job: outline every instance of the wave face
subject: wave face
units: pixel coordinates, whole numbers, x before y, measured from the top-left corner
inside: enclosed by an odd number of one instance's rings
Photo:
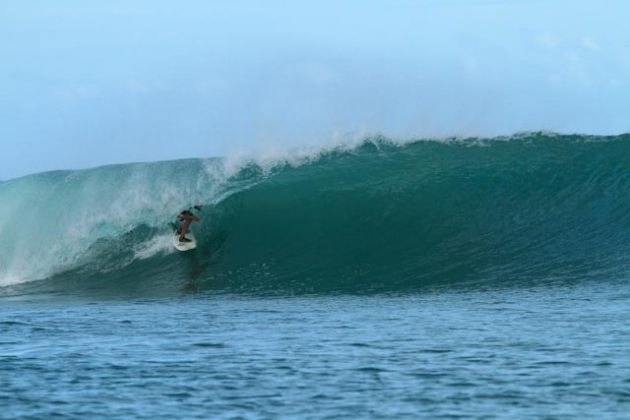
[[[381,138],[369,140],[354,148],[325,150],[295,158],[278,158],[270,161],[215,159],[119,165],[79,171],[62,171],[34,175],[0,183],[0,283],[13,291],[34,279],[49,287],[167,288],[183,279],[191,279],[204,288],[237,291],[396,291],[438,284],[578,281],[624,277],[630,268],[630,136],[595,137],[530,134],[508,138],[413,142],[400,145]],[[204,203],[203,223],[193,227],[200,245],[196,251],[183,254],[172,249],[168,224],[180,210],[194,203]]]

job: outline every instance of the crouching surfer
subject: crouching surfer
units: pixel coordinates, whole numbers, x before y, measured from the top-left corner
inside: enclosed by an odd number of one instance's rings
[[[196,222],[201,222],[201,219],[193,214],[190,209],[182,211],[178,216],[178,219],[180,223],[180,226],[177,232],[179,233],[179,243],[191,242],[191,240],[185,237],[189,230],[190,225],[193,221]],[[194,206],[194,210],[201,210],[201,206]]]

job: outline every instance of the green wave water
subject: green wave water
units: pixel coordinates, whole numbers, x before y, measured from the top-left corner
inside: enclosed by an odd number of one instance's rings
[[[0,291],[5,295],[39,291],[132,290],[143,293],[170,293],[175,282],[184,279],[199,288],[243,292],[395,292],[434,285],[477,284],[481,287],[509,283],[572,282],[624,277],[630,269],[630,135],[603,137],[535,133],[495,139],[423,140],[400,144],[382,138],[370,139],[357,146],[321,150],[310,155],[285,155],[270,159],[200,159],[110,166],[80,171],[60,171],[29,176],[0,184]],[[203,223],[193,227],[199,242],[198,250],[183,254],[172,249],[168,224],[180,210],[194,203],[204,204]]]

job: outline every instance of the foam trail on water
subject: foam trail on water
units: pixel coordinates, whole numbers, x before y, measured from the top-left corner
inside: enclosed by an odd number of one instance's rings
[[[134,248],[134,259],[144,260],[158,255],[166,255],[175,252],[174,247],[172,245],[172,239],[173,235],[170,233],[168,234],[163,234],[157,235],[149,240],[136,245]]]

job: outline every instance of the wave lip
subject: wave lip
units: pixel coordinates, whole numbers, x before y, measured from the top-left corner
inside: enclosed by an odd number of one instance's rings
[[[129,276],[171,279],[190,275],[189,263],[194,258],[194,277],[213,288],[296,288],[302,290],[387,290],[462,281],[507,281],[511,279],[575,279],[626,275],[628,267],[630,164],[630,136],[603,137],[533,133],[493,139],[426,140],[400,144],[383,138],[371,139],[353,147],[339,147],[265,159],[201,159],[111,166],[80,171],[58,171],[0,183],[0,285],[75,275],[111,281]],[[193,203],[207,204],[202,214],[205,223],[195,226],[200,245],[194,256],[173,253],[168,224],[180,210]]]

